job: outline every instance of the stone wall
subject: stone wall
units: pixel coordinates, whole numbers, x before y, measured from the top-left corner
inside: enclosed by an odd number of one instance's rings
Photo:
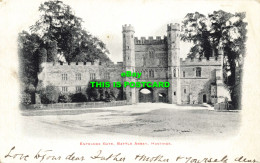
[[[114,81],[118,81],[122,82],[121,74],[123,70],[122,67],[123,67],[121,62],[115,65],[110,63],[104,64],[103,65],[96,62],[97,63],[85,63],[81,62],[77,63],[76,62],[66,63],[60,64],[62,63],[56,63],[46,62],[41,65],[43,69],[41,73],[38,75],[39,81],[40,79],[43,83],[43,87],[46,87],[48,85],[53,85],[57,87],[61,92],[62,90],[63,92],[62,87],[67,87],[67,92],[74,93],[76,92],[76,87],[81,87],[81,91],[85,91],[91,80],[91,74],[95,74],[95,79],[100,80],[98,79],[103,79],[103,80],[112,82]],[[66,80],[62,78],[62,74],[66,74]]]
[[[126,105],[126,101],[124,100],[120,101],[104,102],[91,102],[73,103],[65,103],[47,104],[38,104],[23,106],[20,108],[27,109],[67,109],[84,108],[100,108],[104,107],[121,106]]]
[[[167,49],[166,50],[167,45],[165,44],[156,44],[154,45],[135,45],[135,66],[138,67],[166,67],[168,66],[168,62]]]
[[[207,103],[211,103],[212,101],[211,99],[213,92],[211,92],[211,85],[215,85],[216,83],[216,70],[222,68],[221,65],[220,60],[199,60],[191,61],[190,59],[183,62],[182,61],[181,68],[180,76],[181,82],[181,89],[182,103],[186,103],[195,104],[206,102]],[[200,71],[200,76],[197,76],[196,73],[197,68],[199,68],[201,72]],[[207,96],[203,99],[203,96]]]

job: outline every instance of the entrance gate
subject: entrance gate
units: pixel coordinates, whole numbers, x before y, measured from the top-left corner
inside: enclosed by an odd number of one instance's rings
[[[139,90],[139,103],[142,103],[153,102],[153,90],[148,88],[143,88]]]

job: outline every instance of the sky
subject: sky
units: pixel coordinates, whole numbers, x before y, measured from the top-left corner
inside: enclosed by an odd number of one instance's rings
[[[83,26],[88,32],[101,39],[106,44],[107,48],[110,52],[109,56],[113,62],[118,62],[122,61],[122,25],[127,24],[131,24],[135,29],[135,37],[162,36],[166,35],[166,28],[168,23],[180,23],[187,13],[195,12],[197,11],[206,15],[216,10],[222,9],[231,12],[235,12],[234,5],[224,4],[216,3],[216,1],[212,1],[209,4],[208,1],[183,1],[161,0],[106,0],[64,0],[63,2],[71,6],[77,16],[83,19]],[[39,18],[38,6],[45,1],[41,0],[35,0],[33,1],[25,0],[21,3],[15,3],[11,0],[7,3],[14,3],[10,6],[10,10],[17,10],[12,12],[15,21],[16,27],[19,23],[19,32],[23,30],[28,30],[30,25],[33,25]],[[185,58],[190,49],[190,44],[181,42],[180,47],[180,53],[182,58]]]

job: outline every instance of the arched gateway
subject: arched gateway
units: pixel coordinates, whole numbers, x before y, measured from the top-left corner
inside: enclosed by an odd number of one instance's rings
[[[153,99],[153,90],[150,88],[141,88],[139,91],[139,103],[144,103],[151,102],[155,101]]]
[[[168,82],[170,86],[166,87],[139,88],[125,88],[127,103],[130,104],[141,102],[163,102],[179,104],[195,104],[212,101],[211,97],[221,96],[221,93],[214,93],[211,89],[211,85],[216,85],[216,92],[218,89],[223,90],[222,73],[223,53],[222,49],[218,49],[218,55],[208,58],[203,58],[199,59],[195,58],[180,59],[180,25],[176,23],[167,25],[167,34],[164,38],[158,37],[150,37],[146,38],[144,37],[138,38],[134,36],[135,31],[133,26],[124,24],[122,33],[123,39],[123,71],[137,72],[142,75],[137,78],[124,78],[123,80],[127,82]],[[200,95],[202,90],[205,95]],[[146,90],[147,94],[142,92]],[[192,96],[188,95],[192,93]]]

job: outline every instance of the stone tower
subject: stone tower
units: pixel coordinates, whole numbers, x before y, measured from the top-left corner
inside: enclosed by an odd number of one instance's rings
[[[172,24],[167,25],[167,34],[168,54],[168,82],[170,83],[170,87],[168,89],[168,97],[169,103],[174,103],[181,104],[181,92],[180,73],[180,25],[176,23],[174,24],[170,23]]]
[[[134,28],[130,25],[123,25],[122,29],[123,39],[123,69],[124,71],[128,71],[135,72],[135,52],[134,33]],[[124,93],[125,91],[126,95],[127,104],[131,104],[136,103],[135,92],[135,88],[130,88],[128,85],[125,89],[124,87]],[[122,81],[131,82],[135,82],[135,79],[133,78],[127,77]]]

